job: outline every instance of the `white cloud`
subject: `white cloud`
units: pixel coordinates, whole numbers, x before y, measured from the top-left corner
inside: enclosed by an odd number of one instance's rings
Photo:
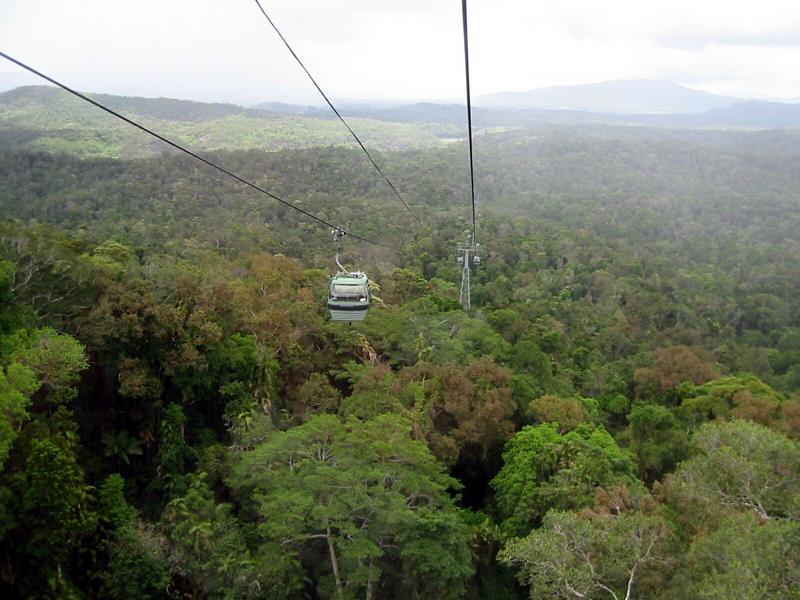
[[[711,91],[760,96],[800,97],[800,3],[783,0],[738,1],[565,0],[544,3],[527,0],[469,0],[474,94],[622,78],[667,78]],[[87,90],[250,102],[272,99],[317,103],[316,92],[250,0],[142,0],[132,3],[110,0],[57,1],[53,0],[4,0],[0,5],[0,48],[68,83]],[[458,0],[261,0],[326,91],[335,98],[455,98],[464,95],[460,9]],[[1,71],[14,71],[10,66],[0,65]]]

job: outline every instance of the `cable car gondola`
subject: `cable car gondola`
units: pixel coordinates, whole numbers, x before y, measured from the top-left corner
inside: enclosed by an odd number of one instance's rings
[[[366,318],[371,301],[368,276],[362,272],[349,272],[342,266],[339,260],[340,243],[344,233],[339,230],[333,230],[334,239],[337,243],[337,249],[335,259],[339,270],[331,279],[329,287],[327,305],[330,312],[331,319],[335,321],[362,321]]]
[[[335,321],[364,321],[370,305],[369,283],[366,274],[359,272],[339,272],[331,279],[327,304],[330,311],[331,319]]]

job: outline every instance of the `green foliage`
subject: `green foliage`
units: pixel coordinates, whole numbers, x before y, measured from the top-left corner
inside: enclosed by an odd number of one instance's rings
[[[228,504],[217,504],[205,480],[205,473],[193,476],[186,494],[171,501],[168,506],[165,515],[170,543],[169,560],[173,570],[189,580],[193,589],[200,590],[209,598],[237,598],[262,597],[260,575],[256,570],[254,561],[245,543],[245,536],[233,513],[233,507]]]
[[[14,549],[19,571],[10,575],[20,578],[19,586],[24,596],[79,597],[77,582],[86,578],[76,559],[89,541],[97,523],[97,516],[93,511],[93,488],[87,485],[70,442],[62,438],[33,440],[23,470],[10,478],[9,483],[15,496],[13,518],[7,525],[4,541]]]
[[[425,295],[431,286],[420,274],[409,269],[401,268],[394,271],[389,279],[390,285],[384,291],[383,296],[384,302],[401,305],[411,300]]]
[[[465,510],[461,512],[462,517],[472,530],[472,548],[476,573],[472,580],[470,588],[467,593],[466,598],[472,599],[503,600],[515,600],[521,597],[521,591],[516,583],[513,570],[497,560],[497,555],[505,539],[497,525],[492,518],[485,513]]]
[[[687,346],[675,346],[664,348],[659,348],[652,353],[652,366],[638,369],[633,376],[637,387],[637,395],[647,397],[662,395],[679,385],[686,382],[699,385],[711,380],[717,379],[719,375],[712,362]]]
[[[133,253],[131,248],[117,241],[108,240],[96,248],[91,256],[86,258],[96,269],[105,273],[110,277],[115,278],[120,278],[129,266],[129,263],[133,257]]]
[[[472,361],[462,369],[453,363],[436,364],[424,362],[402,370],[396,376],[383,366],[355,372],[354,393],[341,402],[341,415],[369,419],[386,413],[403,414],[412,421],[416,437],[424,437],[435,456],[447,465],[472,460],[480,461],[507,440],[513,432],[513,419],[514,407],[509,386],[511,375],[509,370],[495,363],[491,358],[486,357]]]
[[[101,584],[99,597],[111,599],[132,598],[167,598],[171,579],[168,548],[165,538],[151,526],[138,522],[116,532],[110,540],[108,566],[99,576]]]
[[[425,445],[410,439],[410,424],[402,418],[384,414],[371,421],[350,420],[344,425],[334,416],[320,415],[298,427],[272,435],[267,441],[244,455],[232,482],[235,489],[251,497],[251,510],[260,517],[259,536],[265,543],[279,544],[296,557],[324,556],[329,567],[321,583],[327,597],[345,593],[349,595],[381,583],[396,588],[395,595],[431,594],[437,597],[458,597],[471,570],[466,527],[458,517],[446,490],[458,483],[445,475]],[[389,567],[393,559],[405,567],[395,574]]]
[[[0,306],[6,307],[11,301],[13,296],[12,291],[13,282],[15,271],[15,266],[10,261],[0,261]]]
[[[668,593],[668,598],[684,598],[688,596],[712,600],[721,600],[734,597],[746,600],[755,600],[765,598],[792,598],[800,587],[800,526],[797,522],[780,519],[771,519],[765,522],[753,514],[746,513],[726,517],[715,531],[699,537],[692,543],[681,568],[676,575]]]
[[[30,547],[45,555],[47,549],[63,551],[76,543],[76,538],[89,530],[93,517],[88,511],[88,504],[91,500],[91,488],[85,484],[83,473],[72,451],[60,447],[50,440],[34,441],[26,464],[24,490],[21,499],[22,512],[27,515],[26,522],[34,527],[29,539]]]
[[[353,141],[336,121],[315,117],[287,116],[228,105],[205,105],[198,103],[165,99],[150,100],[100,95],[102,101],[119,107],[125,114],[198,151],[227,149],[260,150],[270,151],[318,146],[349,145]],[[33,87],[0,96],[0,125],[4,129],[23,128],[28,134],[23,146],[28,149],[74,154],[84,158],[95,158],[156,156],[163,151],[163,147],[121,123],[59,90],[50,90]],[[419,125],[383,122],[370,119],[350,118],[351,124],[360,134],[368,146],[383,149],[399,149],[436,146],[438,139]]]
[[[689,451],[688,437],[685,430],[678,421],[671,410],[659,405],[642,405],[634,408],[629,415],[631,448],[636,454],[640,475],[644,481],[651,482],[674,470],[678,463],[688,457]]]
[[[4,464],[20,426],[28,417],[28,408],[31,402],[31,395],[39,388],[40,383],[33,371],[27,367],[14,362],[5,368],[0,365],[0,471]]]
[[[223,164],[315,213],[398,248],[399,252],[346,242],[342,260],[369,273],[379,297],[367,321],[349,326],[327,320],[323,296],[332,265],[330,239],[302,217],[128,131],[54,90],[37,87],[0,96],[0,217],[17,219],[0,223],[0,589],[11,597],[297,597],[510,598],[520,591],[495,556],[509,534],[525,536],[505,549],[538,597],[550,597],[574,584],[589,597],[624,597],[641,541],[664,528],[675,534],[654,544],[659,562],[640,563],[630,597],[776,597],[797,587],[794,561],[777,557],[797,555],[796,443],[800,435],[800,318],[797,197],[800,138],[793,133],[531,125],[481,135],[482,263],[472,272],[474,310],[464,313],[457,301],[461,271],[452,254],[470,223],[463,204],[464,146],[438,144],[431,131],[460,135],[456,121],[402,124],[355,119],[371,148],[417,148],[378,156],[423,223],[413,223],[332,120],[277,115],[225,105],[110,97],[103,100],[198,149],[215,150]],[[436,120],[449,108],[411,109]],[[478,122],[507,118],[482,112]]]
[[[467,543],[467,529],[457,513],[446,508],[431,506],[420,506],[416,512],[412,527],[404,528],[398,520],[397,525],[396,541],[400,547],[400,563],[403,575],[400,588],[404,594],[412,597],[453,599],[462,597],[465,589],[465,583],[473,572],[470,553]]]
[[[234,333],[209,349],[206,359],[207,367],[203,372],[184,373],[175,380],[181,386],[184,396],[191,399],[199,395],[217,393],[230,398],[243,399],[242,392],[257,405],[269,404],[276,394],[278,363],[273,359],[265,355],[259,347],[256,337]],[[236,385],[241,387],[241,392],[234,391]]]
[[[562,511],[550,511],[545,517],[541,527],[524,538],[511,541],[502,551],[499,560],[519,568],[519,579],[530,587],[530,598],[570,598],[645,597],[644,593],[631,596],[645,570],[658,560],[658,553],[668,531],[662,519],[636,512],[588,517]]]
[[[613,437],[602,428],[584,425],[562,436],[553,423],[534,426],[526,426],[507,443],[503,452],[504,466],[492,482],[497,494],[497,502],[504,530],[510,534],[523,535],[540,522],[549,509],[573,509],[588,506],[593,502],[596,488],[601,487],[608,488],[622,484],[635,484],[633,462],[628,454],[619,447]]]
[[[135,515],[135,509],[129,505],[125,497],[124,492],[125,483],[123,478],[118,474],[112,474],[105,479],[97,492],[98,516],[108,522],[113,529],[119,531],[131,525]]]
[[[450,307],[443,313],[441,305],[428,296],[407,302],[398,309],[393,308],[379,309],[370,312],[370,319],[362,327],[375,349],[388,356],[393,363],[399,365],[411,365],[422,359],[437,363],[450,362],[464,363],[484,355],[505,358],[509,351],[508,343],[484,322],[470,317],[460,310]]]
[[[579,424],[590,422],[596,418],[598,410],[596,404],[590,399],[566,398],[550,395],[545,395],[534,400],[529,404],[526,414],[535,421],[542,423],[553,423],[557,425],[561,434],[576,428]]]
[[[168,496],[173,496],[182,492],[186,485],[185,473],[189,462],[195,458],[195,453],[185,440],[185,416],[181,407],[176,404],[170,404],[164,410],[161,422],[157,459],[159,479]]]
[[[702,528],[722,515],[721,510],[753,512],[764,520],[774,517],[797,517],[800,492],[800,447],[781,434],[749,421],[734,421],[726,423],[711,423],[703,426],[692,436],[692,443],[698,451],[697,455],[682,463],[674,475],[668,479],[668,489],[673,502],[678,503],[695,528]]]
[[[108,475],[98,490],[97,499],[98,508],[97,513],[101,523],[109,529],[104,547],[108,555],[107,563],[97,576],[100,582],[99,596],[103,598],[133,598],[142,597],[167,598],[171,576],[167,539],[152,526],[136,519],[136,510],[127,503],[124,493],[125,482],[119,474]]]
[[[126,431],[119,431],[114,433],[108,433],[103,436],[101,442],[105,446],[103,453],[105,457],[116,459],[122,463],[128,465],[131,463],[132,457],[142,455],[143,453],[141,440],[134,438]]]
[[[80,375],[88,366],[83,345],[72,337],[58,332],[50,328],[44,328],[36,332],[25,345],[15,353],[14,359],[31,369],[40,381],[39,393],[50,403],[58,405],[70,402],[77,394],[76,385],[80,379]]]
[[[298,389],[294,412],[304,418],[314,414],[325,412],[333,413],[338,412],[339,406],[341,402],[341,392],[330,384],[327,378],[318,373],[312,373],[308,380],[301,385]]]
[[[734,410],[744,404],[766,404],[766,414],[761,414],[760,419],[770,419],[770,410],[775,410],[778,402],[782,400],[782,395],[754,376],[750,375],[727,377],[698,386],[690,385],[682,386],[678,391],[681,401],[680,413],[683,419],[694,425],[700,424],[707,420],[717,418],[726,418],[736,415]],[[755,414],[751,412],[749,416]]]

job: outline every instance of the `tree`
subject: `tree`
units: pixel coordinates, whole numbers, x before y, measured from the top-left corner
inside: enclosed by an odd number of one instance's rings
[[[14,294],[13,292],[16,269],[15,265],[8,261],[0,260],[0,338],[16,330],[24,327],[30,319],[30,314],[22,307],[14,303]],[[4,354],[4,348],[5,344],[0,344],[0,354]]]
[[[221,423],[223,414],[227,408],[226,404],[234,403],[239,410],[245,406],[262,409],[270,409],[277,394],[278,386],[278,363],[265,349],[260,348],[255,336],[235,333],[217,342],[210,345],[205,353],[207,366],[203,369],[191,369],[176,374],[174,381],[180,388],[185,402],[191,402],[197,399],[202,400],[209,422],[213,424]]]
[[[512,419],[515,409],[510,390],[511,371],[497,364],[488,356],[472,361],[465,369],[451,363],[439,366],[420,364],[403,372],[400,377],[400,383],[411,382],[407,394],[413,398],[422,429],[434,454],[447,465],[468,459],[477,462],[485,460],[490,450],[502,444],[511,436],[514,426]],[[415,384],[420,384],[424,398],[414,397]]]
[[[591,505],[598,487],[608,488],[618,485],[636,485],[633,462],[630,456],[618,446],[615,440],[604,428],[584,425],[564,435],[560,434],[553,423],[534,426],[526,426],[507,443],[503,453],[504,465],[492,482],[504,530],[512,535],[524,535],[537,525],[549,509],[576,509]]]
[[[183,409],[178,405],[173,403],[167,406],[162,417],[159,438],[158,450],[156,459],[158,479],[154,479],[151,483],[151,487],[157,489],[163,489],[168,497],[172,497],[183,492],[187,485],[185,473],[190,462],[196,458],[196,453],[186,441],[186,419]]]
[[[505,308],[494,311],[488,315],[488,320],[492,327],[502,335],[505,339],[511,343],[515,342],[520,336],[524,334],[529,327],[529,322],[522,317],[519,313],[514,310],[508,308]]]
[[[374,599],[377,585],[392,586],[397,596],[457,598],[463,590],[466,577],[471,573],[466,526],[459,519],[446,489],[458,484],[444,473],[425,445],[410,438],[410,422],[388,413],[368,421],[353,419],[343,424],[333,415],[320,415],[289,431],[273,433],[267,441],[243,455],[231,483],[241,497],[248,498],[248,508],[260,519],[259,536],[264,544],[275,544],[300,559],[328,562],[327,572],[322,574],[317,589],[327,597],[345,598],[360,594]],[[398,572],[391,568],[392,564],[404,565]]]
[[[78,568],[72,569],[73,563],[96,526],[97,516],[92,509],[94,489],[86,484],[83,470],[79,465],[73,450],[74,444],[67,439],[56,437],[52,439],[33,439],[23,472],[12,479],[12,484],[18,500],[11,531],[5,543],[10,541],[20,563],[20,584],[26,595],[40,594],[67,597],[75,591],[74,578],[86,575]]]
[[[511,354],[511,365],[517,370],[528,374],[540,381],[542,386],[547,387],[551,382],[553,376],[552,371],[552,364],[548,355],[531,339],[525,338],[516,342],[513,347]]]
[[[129,505],[124,496],[124,481],[120,475],[112,474],[106,478],[97,493],[98,518],[103,539],[100,546],[108,555],[107,563],[98,575],[100,582],[99,596],[103,598],[167,598],[171,577],[171,568],[168,560],[167,543],[166,537],[154,527],[138,520],[135,509]]]
[[[229,504],[217,504],[205,480],[205,473],[193,476],[186,494],[169,502],[164,518],[170,543],[169,560],[173,570],[190,583],[191,588],[211,598],[240,598],[263,597],[261,590],[262,584],[253,559],[245,541],[245,535],[233,513],[233,507]],[[290,588],[286,592],[297,591]]]
[[[410,366],[422,360],[437,363],[448,363],[465,364],[485,356],[495,357],[499,360],[505,358],[509,352],[510,345],[486,323],[470,316],[460,310],[456,310],[437,300],[435,296],[430,295],[407,302],[399,308],[391,307],[375,311],[359,328],[370,341],[375,351],[386,358],[394,365]]]
[[[673,470],[678,463],[688,456],[689,450],[688,436],[670,409],[659,405],[648,404],[635,407],[628,416],[631,446],[636,454],[640,475],[644,481],[651,482]]]
[[[511,372],[498,364],[490,357],[482,357],[461,368],[453,363],[438,364],[423,362],[394,374],[387,365],[381,364],[358,370],[354,375],[356,381],[352,395],[341,402],[341,415],[368,419],[384,413],[402,414],[413,422],[415,438],[427,440],[433,454],[447,465],[468,461],[479,462],[485,459],[489,452],[506,441],[513,431],[514,425],[512,419],[515,410],[509,387]]]
[[[31,402],[31,396],[39,387],[40,383],[31,369],[17,363],[12,363],[6,368],[0,367],[0,471],[1,471],[20,426],[28,417],[28,408]]]
[[[764,424],[779,427],[780,425],[777,421],[784,398],[781,394],[753,375],[726,377],[697,386],[690,384],[683,385],[676,391],[681,400],[678,413],[681,419],[693,427],[712,419],[727,419],[732,416],[742,418],[754,418]]]
[[[540,423],[555,423],[559,428],[559,433],[564,433],[576,428],[579,424],[590,422],[597,416],[597,406],[591,407],[595,410],[590,409],[590,399],[566,398],[550,395],[546,395],[535,399],[529,404],[527,415]]]
[[[693,540],[665,595],[667,599],[688,597],[721,600],[736,598],[744,600],[759,600],[765,598],[793,598],[800,589],[800,525],[795,521],[777,518],[764,521],[752,513],[740,513],[726,516],[715,530],[699,536]]]
[[[748,420],[703,425],[694,435],[691,442],[699,453],[681,464],[677,471],[666,480],[667,490],[672,503],[692,521],[696,528],[705,527],[726,512],[733,511],[753,512],[764,520],[776,517],[796,516],[800,491],[800,447],[783,435]]]
[[[26,307],[24,311],[61,328],[79,315],[80,307],[91,297],[88,282],[90,275],[89,265],[67,244],[61,232],[47,225],[20,226],[18,222],[6,221],[0,224],[0,260],[5,259],[13,264],[13,269],[4,268],[4,282],[10,282],[10,291],[16,305],[12,313],[16,313],[17,319],[21,316],[21,308]]]
[[[638,395],[643,396],[649,393],[662,394],[684,382],[688,382],[699,385],[718,378],[719,375],[713,363],[696,351],[685,346],[674,346],[655,350],[652,354],[653,366],[637,369],[634,375]]]
[[[79,381],[81,372],[88,367],[84,346],[72,337],[49,328],[44,328],[37,331],[21,344],[19,349],[15,352],[14,359],[31,369],[40,381],[39,394],[52,404],[66,404],[77,396],[76,385]]]
[[[310,377],[301,385],[297,392],[297,400],[292,406],[294,412],[302,421],[313,415],[323,412],[337,412],[341,401],[341,393],[329,383],[328,378],[319,373],[312,373]]]
[[[415,272],[409,269],[403,268],[399,268],[394,270],[389,279],[390,285],[384,288],[383,298],[387,303],[396,304],[402,304],[408,301],[423,295],[429,290],[430,285],[425,279]]]
[[[397,391],[397,379],[395,374],[388,365],[381,363],[373,365],[361,365],[351,362],[345,366],[350,369],[350,379],[354,382],[353,393],[341,401],[339,413],[345,418],[355,417],[366,420],[373,419],[379,415],[387,413],[402,414],[406,409],[402,399]]]
[[[97,493],[98,512],[98,517],[109,525],[113,530],[120,530],[131,525],[135,516],[135,509],[128,504],[124,494],[124,480],[120,475],[115,473],[109,476],[104,480]]]
[[[155,598],[164,599],[168,598],[169,585],[172,579],[167,540],[154,526],[138,521],[131,524],[112,535],[107,543],[108,563],[106,567],[100,574],[100,597],[112,600],[123,598]]]
[[[501,551],[499,559],[506,564],[519,567],[519,580],[530,586],[530,598],[559,598],[582,599],[607,598],[631,600],[642,572],[659,559],[660,546],[668,534],[668,528],[660,518],[636,512],[626,512],[615,514],[588,515],[553,510],[547,513],[541,527],[524,538],[513,540]]]

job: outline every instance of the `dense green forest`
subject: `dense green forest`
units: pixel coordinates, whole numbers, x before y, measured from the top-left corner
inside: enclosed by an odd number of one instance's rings
[[[60,100],[50,117],[7,95],[0,116],[0,590],[5,598],[384,598],[799,599],[800,589],[800,138],[795,131],[688,131],[635,127],[539,125],[507,131],[484,130],[476,139],[482,263],[473,272],[473,309],[466,313],[457,302],[461,270],[454,253],[469,224],[466,146],[436,142],[433,123],[375,130],[391,139],[376,156],[419,218],[414,220],[329,120],[255,115],[234,106],[115,100],[181,141],[309,211],[390,246],[377,247],[346,239],[344,261],[369,272],[375,299],[367,321],[350,326],[328,320],[324,301],[334,248],[327,230],[185,157],[164,153],[131,130],[108,139],[103,115],[69,113]],[[42,142],[52,121],[75,120],[52,138],[59,143]],[[215,130],[215,142],[187,122]]]
[[[241,149],[274,150],[348,144],[352,139],[338,121],[328,118],[288,115],[224,104],[211,104],[162,98],[152,99],[95,94],[94,98],[115,110],[121,112],[168,137],[177,137],[196,150]],[[158,156],[164,149],[162,143],[141,133],[66,92],[49,87],[33,86],[20,88],[0,94],[0,149],[13,150],[27,149],[72,154],[89,158],[132,158]],[[441,143],[425,126],[413,123],[384,122],[368,118],[354,118],[353,123],[367,143],[379,149],[392,150],[435,146]]]

